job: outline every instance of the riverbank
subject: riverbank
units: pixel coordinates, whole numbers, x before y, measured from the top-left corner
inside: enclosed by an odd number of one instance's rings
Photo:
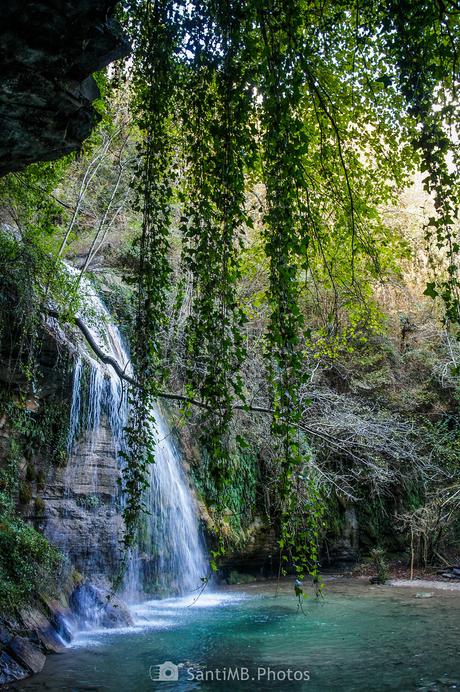
[[[441,580],[416,578],[412,580],[407,579],[391,578],[383,584],[372,584],[367,575],[356,575],[336,573],[323,574],[324,587],[323,592],[323,598],[339,594],[348,596],[352,598],[361,598],[372,597],[376,594],[388,595],[395,594],[402,598],[412,594],[409,588],[415,591],[426,589],[435,589],[439,591],[437,595],[441,598],[445,595],[458,599],[458,605],[460,609],[460,584]],[[264,593],[273,596],[288,596],[294,594],[294,577],[287,577],[280,580],[275,580],[254,581],[253,583],[221,587],[223,591],[230,592],[252,594]],[[309,600],[315,596],[315,590],[313,584],[309,581],[305,581],[304,588]]]
[[[400,560],[390,561],[388,565],[389,581],[394,582],[398,581],[416,583],[421,581],[426,582],[444,584],[456,584],[460,585],[460,575],[453,577],[453,569],[458,570],[459,568],[454,566],[460,564],[460,556],[454,556],[449,566],[445,565],[433,566],[423,568],[419,567],[415,567],[412,572],[406,561]],[[376,573],[375,568],[370,562],[357,564],[349,573],[349,575],[358,578],[369,578],[374,577]],[[449,577],[442,576],[443,574],[451,573]]]

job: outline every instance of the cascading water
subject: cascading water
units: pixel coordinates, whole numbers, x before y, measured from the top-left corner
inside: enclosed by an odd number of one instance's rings
[[[117,572],[121,563],[120,541],[123,535],[118,505],[119,501],[119,453],[123,445],[123,430],[128,416],[128,403],[127,392],[112,368],[99,362],[83,340],[77,341],[77,352],[73,372],[72,392],[67,447],[67,465],[56,470],[56,478],[51,495],[46,498],[47,515],[44,530],[49,539],[60,548],[77,570],[97,581],[105,581]],[[118,330],[111,322],[109,313],[88,281],[82,279],[79,289],[83,296],[80,314],[99,347],[121,363],[129,361]],[[70,340],[55,321],[50,326],[69,348],[75,349],[74,339]],[[78,274],[69,266],[68,271],[72,277]]]
[[[155,407],[154,414],[156,422],[155,439],[155,463],[151,466],[149,487],[147,491],[146,503],[152,513],[145,518],[139,548],[132,553],[127,574],[126,589],[129,600],[137,601],[146,583],[157,592],[164,595],[171,592],[181,594],[192,592],[198,589],[209,572],[209,565],[205,556],[197,520],[195,503],[188,487],[180,461],[179,454],[171,438],[171,434],[160,412]]]
[[[159,410],[155,407],[155,462],[150,469],[150,481],[145,500],[150,513],[143,517],[139,546],[129,555],[125,594],[130,601],[140,600],[145,592],[165,594],[184,594],[198,590],[209,571],[209,565],[206,557],[194,500],[181,465],[180,456],[173,442],[167,425]],[[112,366],[101,364],[88,352],[77,357],[74,370],[71,415],[68,443],[69,460],[65,483],[70,493],[75,487],[79,474],[91,479],[93,493],[96,498],[100,489],[97,464],[92,464],[95,445],[104,417],[108,423],[113,451],[116,457],[124,445],[124,430],[128,414],[128,400],[126,390]],[[80,285],[85,297],[80,315],[98,346],[116,361],[127,374],[132,375],[132,368],[128,353],[118,328],[112,323],[110,314],[90,283],[83,278]],[[88,455],[75,454],[83,434],[88,448]],[[89,367],[89,374],[84,392],[84,375]],[[98,541],[98,535],[93,535],[94,546]]]

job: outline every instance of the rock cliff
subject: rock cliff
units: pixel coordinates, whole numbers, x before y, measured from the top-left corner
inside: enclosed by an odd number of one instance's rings
[[[77,436],[69,459],[67,455],[67,437],[69,425],[73,372],[75,355],[72,351],[78,343],[79,334],[73,334],[75,345],[62,340],[62,330],[54,334],[52,326],[46,325],[40,337],[41,347],[38,358],[38,380],[34,390],[24,397],[25,390],[20,369],[12,368],[12,363],[17,362],[18,355],[4,347],[0,349],[0,388],[7,389],[7,396],[17,401],[17,406],[27,410],[34,433],[27,433],[30,440],[19,464],[20,488],[20,514],[63,551],[73,566],[83,573],[90,571],[93,578],[110,580],[117,572],[120,559],[120,544],[122,537],[122,521],[118,507],[120,470],[108,421],[102,417],[96,430],[83,430]],[[8,445],[13,434],[12,425],[7,416],[0,423],[0,460],[6,458]]]
[[[74,345],[52,321],[44,325],[39,335],[38,372],[33,391],[29,390],[18,365],[20,356],[13,342],[7,338],[0,339],[0,393],[3,403],[8,402],[0,414],[0,470],[8,465],[12,448],[16,449],[15,470],[19,489],[17,513],[61,550],[64,557],[56,582],[14,613],[0,615],[0,685],[39,671],[43,666],[46,654],[59,652],[70,638],[72,625],[87,618],[88,604],[98,603],[98,608],[91,608],[105,627],[131,623],[127,608],[111,593],[111,582],[118,574],[121,564],[122,520],[118,506],[120,473],[108,421],[103,416],[90,441],[88,432],[79,431],[70,457],[66,456],[75,355],[74,350],[78,345],[78,334],[69,334],[75,341]]]
[[[117,59],[129,54],[129,45],[113,16],[116,0],[3,0],[1,10],[0,37],[0,175],[23,168],[32,162],[56,159],[78,149],[94,127],[98,117],[92,103],[100,94],[92,74]]]

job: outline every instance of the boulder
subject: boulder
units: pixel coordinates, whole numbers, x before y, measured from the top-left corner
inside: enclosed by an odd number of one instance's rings
[[[20,614],[24,629],[31,632],[34,632],[46,653],[59,653],[65,650],[66,646],[63,639],[52,621],[42,612],[35,608],[28,608],[22,610]]]
[[[10,629],[7,627],[2,623],[0,623],[0,644],[7,645],[11,640],[13,636],[11,633]]]
[[[454,580],[460,580],[460,567],[456,566],[452,567],[446,568],[436,571],[438,572],[436,573],[444,578]]]
[[[56,613],[53,618],[53,625],[55,630],[63,642],[70,643],[73,637],[72,623],[70,622],[68,617],[66,617],[61,613]]]
[[[124,626],[133,626],[133,620],[128,608],[124,602],[107,589],[85,582],[77,587],[71,595],[69,600],[70,606],[82,625],[87,627],[96,626],[107,628],[114,628]]]
[[[20,665],[20,666],[33,673],[37,673],[41,671],[46,661],[46,656],[38,645],[25,637],[15,636],[8,645],[7,653],[13,656]]]

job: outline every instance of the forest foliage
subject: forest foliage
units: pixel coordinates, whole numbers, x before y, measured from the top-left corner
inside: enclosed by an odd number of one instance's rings
[[[330,281],[334,296],[340,293],[327,251],[330,247],[346,248],[339,279],[353,292],[361,288],[356,278],[358,262],[373,264],[379,274],[381,249],[391,244],[380,221],[378,205],[389,201],[418,161],[426,172],[425,187],[434,197],[435,214],[427,226],[427,237],[435,235],[438,248],[446,251],[447,273],[427,288],[428,294],[443,297],[448,320],[458,322],[457,244],[452,231],[458,198],[457,178],[449,170],[449,159],[456,166],[456,146],[445,128],[455,123],[454,108],[457,77],[458,9],[437,2],[405,3],[306,2],[302,0],[204,3],[126,2],[125,17],[134,43],[133,74],[137,122],[145,137],[140,143],[140,198],[143,204],[135,352],[144,372],[146,361],[154,367],[134,402],[135,420],[131,436],[146,448],[141,421],[150,409],[149,401],[163,381],[158,367],[159,339],[158,320],[162,318],[170,273],[164,262],[174,192],[180,208],[182,272],[192,286],[185,328],[186,392],[207,406],[206,443],[217,485],[231,482],[226,446],[234,406],[248,401],[240,373],[245,354],[243,334],[246,317],[237,296],[245,231],[254,225],[247,213],[245,192],[259,182],[264,188],[265,199],[261,209],[260,237],[268,268],[265,295],[268,317],[264,346],[273,435],[279,442],[278,494],[281,505],[281,550],[286,549],[300,576],[317,573],[317,547],[322,510],[315,480],[311,477],[304,511],[299,512],[293,480],[303,458],[299,433],[299,394],[305,373],[303,365],[309,332],[301,305],[302,283],[310,277],[315,282],[315,258]],[[129,464],[128,485],[139,492],[143,471],[137,448],[135,465]],[[136,491],[126,511],[137,513]],[[332,331],[338,310],[331,310]],[[176,172],[177,191],[170,183]],[[201,366],[198,380],[195,376],[197,361]]]
[[[416,464],[419,453],[403,420],[372,420],[372,405],[361,392],[359,401],[340,399],[337,380],[352,381],[354,375],[344,376],[347,360],[363,360],[359,371],[373,377],[372,391],[387,387],[399,357],[385,341],[385,313],[376,297],[380,286],[398,279],[414,251],[410,236],[385,218],[385,210],[398,208],[401,193],[419,169],[432,212],[423,227],[428,297],[440,299],[441,345],[449,386],[455,392],[456,342],[459,313],[458,278],[458,151],[457,112],[459,8],[449,1],[385,2],[278,0],[216,0],[185,4],[164,0],[125,0],[119,13],[133,44],[132,58],[98,78],[104,94],[99,106],[102,122],[77,159],[36,166],[3,179],[1,193],[22,236],[2,235],[7,280],[23,295],[19,314],[27,333],[31,362],[41,313],[51,296],[69,321],[78,309],[79,289],[60,269],[62,257],[81,254],[81,273],[92,271],[101,252],[123,271],[136,310],[127,319],[138,385],[131,393],[131,419],[127,432],[130,445],[125,468],[127,544],[135,540],[136,521],[142,507],[147,468],[155,456],[146,418],[151,417],[152,401],[167,387],[204,407],[199,426],[217,533],[224,535],[229,496],[238,495],[238,463],[251,443],[251,425],[270,438],[269,485],[280,527],[280,550],[299,573],[316,575],[325,508],[324,475],[352,495],[365,476],[378,495],[386,476],[401,480],[399,462]],[[317,390],[315,377],[323,373],[330,386],[330,398]],[[261,423],[249,412],[255,405],[269,412]],[[401,327],[401,339],[410,338],[410,321]],[[332,431],[321,430],[328,416]]]

